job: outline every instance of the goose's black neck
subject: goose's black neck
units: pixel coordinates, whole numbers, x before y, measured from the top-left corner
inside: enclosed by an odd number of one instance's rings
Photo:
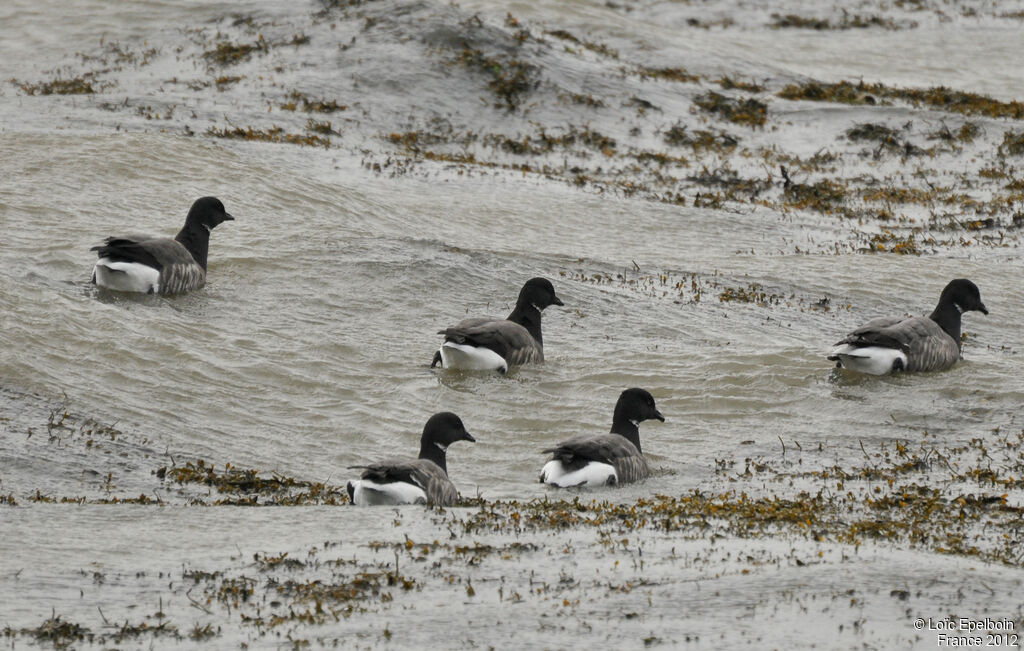
[[[930,318],[938,324],[956,343],[959,349],[961,345],[961,337],[962,315],[958,306],[952,301],[946,301],[940,300],[934,311],[930,314]]]
[[[195,260],[205,271],[207,267],[208,252],[210,235],[210,231],[206,226],[201,223],[189,220],[174,239],[182,244],[189,252]]]
[[[536,341],[538,345],[543,346],[541,330],[541,312],[534,304],[519,302],[506,319],[512,321],[524,327]]]
[[[613,422],[611,429],[611,433],[619,434],[634,444],[638,452],[642,453],[639,436],[639,430],[637,424],[633,421],[623,418],[616,418]]]
[[[432,461],[437,465],[447,474],[446,459],[446,449],[437,443],[432,441],[422,440],[419,455],[419,459],[424,459]]]

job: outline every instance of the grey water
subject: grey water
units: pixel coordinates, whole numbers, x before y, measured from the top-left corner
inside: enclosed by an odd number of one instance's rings
[[[195,605],[180,577],[183,567],[248,573],[253,554],[306,555],[331,540],[345,557],[389,561],[370,541],[435,540],[450,535],[430,510],[327,507],[192,507],[164,487],[155,469],[194,458],[331,484],[344,484],[352,464],[416,451],[421,426],[434,411],[454,410],[479,442],[451,447],[448,470],[463,496],[497,500],[563,497],[537,483],[545,446],[577,433],[606,431],[618,392],[634,385],[650,390],[667,421],[640,426],[655,477],[639,484],[583,496],[628,503],[649,495],[731,488],[715,461],[774,457],[799,446],[809,467],[826,467],[861,458],[863,446],[905,439],[954,446],[997,430],[1019,428],[1024,389],[1018,353],[1024,307],[1018,235],[1008,231],[1005,246],[938,246],[921,256],[861,253],[854,227],[832,216],[754,205],[736,209],[674,205],[504,168],[421,160],[403,173],[389,133],[499,131],[511,136],[579,124],[641,148],[674,123],[699,120],[675,87],[630,78],[620,71],[627,63],[763,81],[772,88],[801,79],[862,79],[918,87],[943,85],[1007,100],[1024,98],[1020,20],[1004,18],[1019,2],[981,11],[886,9],[913,28],[822,31],[767,29],[772,12],[840,12],[822,5],[660,2],[378,2],[351,9],[317,3],[79,2],[8,0],[0,10],[0,234],[0,491],[18,504],[0,504],[0,624],[13,632],[38,626],[54,612],[98,631],[160,611],[186,635],[127,641],[128,646],[279,648],[301,638],[314,645],[572,648],[586,643],[704,648],[935,648],[934,633],[917,634],[910,615],[1020,618],[1022,570],[881,543],[857,549],[797,539],[702,541],[653,532],[637,534],[648,568],[606,552],[592,530],[522,534],[538,551],[462,569],[477,587],[475,600],[437,580],[394,602],[330,624],[265,635],[214,604]],[[948,372],[866,379],[835,372],[823,355],[846,332],[874,315],[930,312],[944,283],[960,276],[975,281],[991,314],[965,314],[964,360]],[[195,197],[217,195],[236,218],[212,233],[208,287],[182,297],[118,296],[90,285],[93,246],[108,235],[139,231],[172,236]],[[545,363],[497,375],[449,373],[428,367],[442,328],[466,316],[508,313],[525,279],[549,277],[566,306],[544,311]],[[508,13],[537,32],[561,29],[616,50],[617,60],[566,52],[560,40],[528,54],[547,77],[518,111],[497,107],[484,82],[463,74],[447,49],[509,38]],[[769,104],[778,128],[750,132],[749,141],[812,156],[837,129],[876,118],[871,107],[780,102]],[[301,133],[309,115],[280,109],[292,90],[348,105],[331,120],[330,148],[215,138],[207,130],[253,126]],[[203,53],[218,36],[249,43],[258,35],[268,41],[310,37],[214,72]],[[45,425],[56,409],[118,429],[116,441],[52,434]],[[556,598],[506,605],[493,586],[532,587],[535,576],[551,584],[575,574]],[[28,94],[20,84],[88,74],[98,92],[86,95]],[[159,496],[162,506],[44,503],[36,496]],[[767,304],[719,300],[719,291],[756,285],[778,299]],[[544,159],[597,175],[616,164],[597,152],[579,160]],[[596,583],[652,576],[661,580],[629,591],[598,591]],[[603,100],[594,110],[566,102],[553,87]],[[623,103],[640,92],[660,110],[640,115]],[[941,120],[893,106],[886,119]],[[853,177],[872,162],[852,156],[839,163]],[[991,120],[986,137],[998,141],[1009,120]],[[186,634],[209,623],[220,632],[210,640]],[[11,633],[11,648],[48,644]],[[223,73],[243,78],[220,89],[208,80]],[[817,562],[807,569],[790,563],[794,549]],[[938,174],[955,174],[961,161],[938,161]],[[776,490],[755,481],[741,487],[749,492]],[[889,595],[898,588],[914,595],[908,604]]]

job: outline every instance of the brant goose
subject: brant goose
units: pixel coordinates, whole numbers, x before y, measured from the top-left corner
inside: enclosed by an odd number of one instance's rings
[[[156,294],[174,294],[201,288],[205,285],[209,239],[212,229],[224,221],[234,219],[225,209],[221,201],[213,197],[203,197],[194,202],[187,216],[184,226],[174,239],[134,236],[106,238],[105,244],[90,249],[99,253],[92,277],[92,283],[110,290]]]
[[[598,435],[582,435],[571,438],[544,452],[552,454],[552,459],[545,464],[540,475],[540,482],[558,487],[612,485],[645,479],[649,474],[649,468],[640,446],[638,424],[644,420],[655,419],[664,422],[664,418],[656,407],[653,397],[645,389],[631,388],[622,392],[616,405],[610,433]]]
[[[563,302],[556,296],[553,286],[549,280],[539,277],[528,280],[521,289],[515,307],[506,319],[490,317],[468,319],[437,333],[444,335],[445,341],[434,356],[431,367],[441,363],[442,367],[466,370],[496,370],[504,374],[510,366],[534,362],[544,362],[541,326],[541,312],[550,305],[564,306]]]
[[[881,317],[870,320],[837,343],[827,358],[837,362],[836,366],[868,374],[881,375],[894,371],[934,371],[949,368],[959,360],[961,355],[961,314],[974,310],[988,314],[976,285],[968,279],[955,279],[948,283],[941,293],[937,306],[928,317]]]
[[[460,418],[452,412],[441,412],[432,416],[427,422],[422,433],[419,457],[414,460],[386,460],[375,464],[350,466],[354,469],[363,469],[360,480],[347,482],[347,490],[351,503],[357,505],[433,504],[443,506],[451,506],[458,498],[457,489],[448,477],[446,463],[446,449],[451,443],[463,440],[475,442],[475,438],[467,432]]]

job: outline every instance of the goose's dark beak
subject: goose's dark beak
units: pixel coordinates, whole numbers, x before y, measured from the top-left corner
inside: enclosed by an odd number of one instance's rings
[[[468,431],[464,431],[462,440],[465,440],[471,442],[476,442],[476,440]]]
[[[564,306],[564,304],[561,299],[560,300],[557,296],[553,296],[553,300],[551,304],[559,306]]]
[[[665,422],[665,419],[661,413],[656,408],[654,411],[653,417],[662,422]]]

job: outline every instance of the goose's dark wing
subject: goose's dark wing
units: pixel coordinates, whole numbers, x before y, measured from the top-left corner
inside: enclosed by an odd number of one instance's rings
[[[910,319],[903,317],[879,317],[869,321],[862,326],[850,332],[843,340],[836,342],[837,346],[846,344],[858,347],[876,346],[899,349],[909,353],[909,343],[906,338],[906,333],[899,326]]]
[[[363,466],[350,466],[363,469],[361,477],[382,484],[396,482],[403,482],[418,486],[425,492],[429,503],[445,506],[449,506],[459,499],[457,490],[444,471],[438,465],[427,459],[418,459],[414,460],[388,460]]]
[[[561,461],[567,472],[573,471],[592,461],[612,465],[615,469],[620,482],[631,482],[646,478],[649,474],[649,467],[646,460],[633,444],[621,435],[608,433],[600,435],[583,435],[571,438],[543,452],[552,454],[553,458]]]
[[[165,238],[150,238],[131,236],[129,237],[115,237],[107,238],[104,244],[92,248],[100,258],[107,257],[116,262],[123,262],[140,263],[161,270],[166,266],[178,264],[197,264],[187,249],[179,242],[173,239]]]

